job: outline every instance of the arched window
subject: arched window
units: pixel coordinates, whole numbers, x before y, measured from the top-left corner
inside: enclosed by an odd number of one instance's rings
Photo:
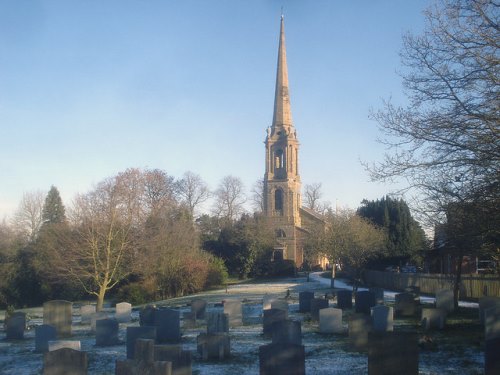
[[[277,189],[275,190],[274,203],[274,208],[277,213],[281,215],[283,215],[283,192],[281,189]]]

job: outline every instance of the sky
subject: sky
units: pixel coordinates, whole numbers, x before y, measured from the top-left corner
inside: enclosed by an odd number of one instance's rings
[[[374,200],[397,190],[399,186],[372,182],[360,161],[371,163],[382,160],[385,149],[377,140],[381,135],[375,122],[369,119],[370,110],[380,109],[385,98],[404,106],[406,99],[399,74],[402,37],[406,32],[420,33],[424,26],[423,11],[432,0],[280,0],[84,0],[0,0],[0,219],[11,217],[25,193],[57,186],[65,205],[70,206],[75,194],[88,192],[97,183],[131,167],[161,169],[178,179],[188,170],[197,173],[214,189],[225,175],[241,177],[249,193],[253,184],[263,177],[266,128],[272,123],[280,17],[283,6],[292,115],[300,145],[299,170],[303,184],[322,183],[323,200],[344,207],[357,208],[363,199]]]

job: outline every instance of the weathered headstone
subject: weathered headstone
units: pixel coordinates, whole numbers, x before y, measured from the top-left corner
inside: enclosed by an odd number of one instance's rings
[[[198,319],[204,319],[206,311],[207,303],[205,300],[201,299],[193,299],[191,302],[191,312],[195,314],[195,318]]]
[[[342,310],[337,308],[324,308],[319,311],[319,329],[321,333],[343,333],[344,331],[342,320]]]
[[[500,337],[500,306],[497,306],[486,309],[484,313],[485,317],[485,339],[487,340],[496,338]]]
[[[271,309],[271,305],[273,301],[277,299],[277,298],[267,294],[263,296],[263,310],[266,310]]]
[[[446,317],[447,313],[444,309],[432,308],[422,308],[421,318],[421,322],[422,326],[425,330],[436,329],[444,329]]]
[[[436,308],[445,310],[448,314],[454,311],[454,305],[453,290],[444,289],[436,292]]]
[[[378,305],[371,308],[372,322],[372,327],[374,332],[382,332],[393,331],[393,308],[383,305]]]
[[[310,302],[314,297],[314,292],[306,291],[301,291],[303,292],[299,292],[299,312],[303,313],[310,312]]]
[[[227,314],[220,312],[208,312],[207,317],[207,334],[216,333],[229,333],[229,318]]]
[[[22,312],[16,312],[10,315],[6,321],[6,340],[22,340],[24,337],[24,331],[26,327],[26,314]]]
[[[395,307],[394,311],[396,316],[409,317],[415,315],[417,310],[417,304],[415,300],[415,296],[411,293],[401,293],[395,295]]]
[[[281,321],[274,322],[272,325],[272,344],[278,344],[282,343],[285,344],[289,344],[302,345],[302,337],[301,324],[299,321],[295,321],[286,319]]]
[[[224,313],[228,314],[229,318],[229,322],[230,326],[238,326],[242,324],[243,316],[242,309],[242,305],[241,301],[235,300],[226,300],[224,303]]]
[[[154,314],[154,325],[157,329],[157,343],[175,343],[179,342],[181,338],[180,325],[180,311],[166,308],[162,308],[156,310]]]
[[[355,296],[355,309],[356,313],[359,313],[370,314],[371,310],[372,307],[376,305],[375,294],[369,291],[358,291]]]
[[[485,375],[496,375],[500,374],[500,337],[494,337],[496,338],[489,339],[485,341]]]
[[[369,332],[368,367],[368,375],[418,375],[418,358],[419,354],[418,345],[418,338],[416,333],[398,332],[391,332],[381,333]]]
[[[127,327],[126,336],[127,359],[134,359],[136,339],[149,339],[156,340],[156,327],[150,326],[143,326],[141,327]]]
[[[148,305],[139,311],[139,320],[140,326],[153,326],[154,324],[154,318],[156,310],[157,310],[155,306],[151,305]]]
[[[311,319],[317,321],[319,320],[319,313],[321,309],[328,308],[329,304],[328,300],[321,298],[314,298],[310,300],[310,305]]]
[[[340,290],[336,292],[337,296],[337,307],[341,309],[348,309],[352,308],[352,291],[348,290]]]
[[[63,348],[67,348],[75,350],[81,350],[81,343],[80,341],[72,340],[55,340],[53,341],[49,341],[48,344],[48,351],[50,352],[58,350]]]
[[[479,299],[479,316],[481,324],[485,324],[485,310],[489,308],[497,306],[498,307],[500,307],[500,297],[498,297],[486,296]]]
[[[154,350],[154,361],[167,361],[172,363],[172,375],[192,375],[192,356],[190,351],[181,349],[183,347],[179,345],[155,345]]]
[[[197,338],[197,349],[198,353],[202,356],[203,360],[222,360],[230,356],[230,339],[229,334],[225,333],[217,333],[209,334],[201,333]]]
[[[83,305],[80,307],[81,323],[82,324],[90,324],[92,315],[96,312],[96,306],[94,305]]]
[[[357,314],[352,314],[349,318],[348,326],[349,338],[350,343],[354,349],[359,350],[366,350],[368,346],[368,334],[371,330],[371,318],[365,314]]]
[[[96,346],[110,346],[117,345],[119,342],[118,338],[119,324],[116,319],[104,319],[96,321]]]
[[[192,312],[183,312],[182,315],[182,319],[183,325],[182,323],[183,328],[188,329],[195,328],[196,326],[196,313]]]
[[[108,315],[106,312],[100,311],[101,312],[96,312],[91,315],[91,332],[95,333],[96,329],[96,324],[98,320],[101,320],[108,319]]]
[[[68,301],[60,300],[52,300],[44,303],[43,308],[43,323],[53,326],[56,330],[58,338],[63,337],[71,336],[72,328],[71,330],[72,320],[72,303]]]
[[[291,344],[267,344],[259,347],[259,361],[260,375],[276,375],[280,374],[295,375],[305,375],[305,353],[304,346]]]
[[[154,340],[148,339],[137,339],[135,343],[134,354],[134,360],[129,359],[124,361],[120,360],[116,361],[115,375],[172,375],[172,363],[167,361],[155,361],[154,354],[155,354],[154,345]]]
[[[56,329],[52,326],[44,324],[45,325],[40,325],[35,327],[35,352],[47,352],[49,349],[49,341],[55,341],[57,338]]]
[[[116,309],[115,316],[116,320],[120,323],[126,323],[131,321],[131,318],[132,306],[130,303],[126,302],[116,303]]]
[[[384,302],[384,289],[379,287],[370,287],[369,290],[373,294],[375,298],[375,302],[378,304],[383,304]]]
[[[280,309],[288,312],[288,308],[289,308],[287,300],[277,299],[273,301],[272,300],[271,307],[273,309]]]
[[[63,348],[57,350],[48,352],[44,354],[44,359],[43,374],[46,375],[87,375],[88,363],[87,353],[69,348]]]
[[[271,335],[272,333],[272,326],[274,322],[286,320],[288,317],[288,315],[286,311],[278,309],[267,309],[269,310],[264,310],[263,319],[263,331],[264,335]]]

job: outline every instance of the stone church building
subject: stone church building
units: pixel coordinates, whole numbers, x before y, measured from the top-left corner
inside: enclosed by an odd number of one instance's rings
[[[299,171],[299,143],[296,130],[293,124],[291,111],[285,42],[284,19],[282,15],[281,20],[273,119],[272,124],[267,130],[267,136],[265,140],[265,152],[264,199],[264,213],[276,234],[276,244],[274,254],[274,259],[286,259],[295,261],[297,267],[301,267],[304,262],[304,241],[309,232],[308,228],[314,225],[326,225],[321,215],[312,210],[302,207],[301,194],[301,181]],[[324,267],[327,260],[318,260],[313,262]]]

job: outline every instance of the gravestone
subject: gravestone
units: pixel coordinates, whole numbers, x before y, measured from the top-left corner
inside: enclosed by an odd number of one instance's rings
[[[487,296],[479,299],[479,316],[481,324],[485,324],[485,310],[489,308],[497,306],[498,307],[500,307],[500,297],[495,297]]]
[[[485,375],[496,375],[500,374],[500,337],[494,337],[496,338],[489,339],[485,341]]]
[[[264,345],[259,347],[259,363],[260,375],[277,375],[281,374],[292,375],[305,375],[305,353],[304,346],[291,344],[275,344]]]
[[[75,350],[81,350],[81,343],[80,341],[72,340],[56,340],[54,341],[49,341],[48,344],[48,351],[50,352],[58,350],[63,348],[67,348]]]
[[[343,333],[344,331],[342,320],[342,310],[337,308],[324,308],[319,311],[319,329],[321,333]]]
[[[197,338],[197,349],[198,353],[202,356],[203,360],[222,360],[230,356],[230,339],[229,334],[225,333],[217,333],[209,334],[201,333]]]
[[[156,327],[157,335],[157,343],[175,343],[179,342],[181,338],[180,325],[180,314],[179,310],[175,310],[166,308],[157,309],[154,313],[154,326]]]
[[[154,316],[157,309],[154,305],[148,305],[139,311],[139,320],[140,326],[153,326],[154,324]]]
[[[227,314],[220,312],[209,312],[207,315],[207,334],[216,333],[229,333],[229,318]]]
[[[454,311],[454,303],[453,290],[444,289],[436,292],[436,308],[445,310],[448,314]]]
[[[369,315],[371,311],[371,308],[376,305],[375,296],[372,292],[368,291],[358,291],[355,296],[355,309],[356,313],[361,313]]]
[[[131,321],[131,318],[132,306],[130,303],[126,302],[116,303],[115,317],[116,319],[119,323],[126,323]]]
[[[196,327],[196,313],[192,312],[183,312],[182,314],[183,328],[187,329],[191,329]]]
[[[417,309],[417,305],[415,300],[415,296],[411,293],[401,293],[395,295],[395,307],[394,311],[396,316],[408,317],[415,316]]]
[[[328,308],[329,304],[328,300],[320,298],[312,298],[310,302],[310,306],[311,318],[312,320],[317,321],[319,320],[319,313],[321,309]]]
[[[72,303],[68,301],[60,300],[52,300],[44,303],[43,308],[43,323],[53,326],[56,330],[58,338],[71,336],[72,312]]]
[[[154,361],[167,361],[172,363],[172,375],[192,375],[192,356],[190,351],[181,349],[183,347],[179,345],[155,345],[154,350]]]
[[[156,327],[150,326],[144,326],[140,327],[127,327],[126,334],[127,359],[134,359],[135,348],[135,344],[137,339],[149,339],[156,340]]]
[[[300,345],[302,344],[302,340],[301,323],[298,321],[294,321],[286,319],[272,323],[272,344],[291,344]]]
[[[266,310],[271,309],[271,305],[274,300],[277,298],[267,294],[263,296],[263,310]]]
[[[496,338],[500,337],[500,306],[496,307],[493,307],[486,309],[484,314],[485,316],[485,339],[487,340]]]
[[[82,324],[90,324],[92,315],[96,312],[96,306],[94,305],[83,305],[80,307],[81,323]]]
[[[263,319],[263,331],[264,335],[271,335],[272,333],[272,327],[273,323],[280,321],[286,320],[288,317],[288,315],[286,311],[278,309],[267,309],[269,310],[264,310]]]
[[[372,322],[372,328],[374,332],[382,332],[393,331],[393,308],[383,305],[378,305],[371,308]]]
[[[24,339],[24,331],[26,327],[26,314],[22,312],[15,312],[6,319],[6,340],[20,340]]]
[[[376,304],[383,304],[384,302],[384,289],[379,287],[370,287],[369,290],[374,295]]]
[[[280,309],[288,312],[288,307],[289,309],[288,302],[285,300],[277,299],[271,302],[271,308],[274,309]]]
[[[201,299],[193,299],[191,302],[191,312],[195,314],[195,319],[205,319],[205,315],[206,311],[207,303],[205,300]]]
[[[91,315],[91,332],[95,333],[96,329],[96,322],[99,320],[108,319],[108,315],[106,312],[100,311],[101,312],[96,312]]]
[[[303,292],[299,292],[299,312],[303,313],[310,312],[310,302],[314,297],[314,292],[306,291],[301,291]]]
[[[119,342],[118,338],[119,324],[116,319],[104,319],[96,321],[96,346],[110,346],[117,345]]]
[[[47,375],[87,375],[88,363],[87,353],[69,348],[63,348],[58,350],[46,352],[44,355],[43,375]]]
[[[351,309],[352,307],[352,291],[348,290],[340,290],[336,292],[337,296],[337,307],[341,309]]]
[[[146,339],[137,339],[135,343],[134,354],[134,359],[123,360],[117,360],[116,362],[115,375],[172,375],[172,363],[167,361],[156,361],[154,357],[155,352],[154,345],[154,340]]]
[[[369,332],[368,367],[368,375],[418,375],[418,360],[419,356],[418,341],[417,333],[401,332],[389,332],[381,333]]]
[[[49,341],[55,341],[57,338],[56,329],[52,326],[44,324],[45,325],[40,325],[35,327],[35,352],[45,352],[49,351]]]
[[[371,318],[365,314],[354,313],[349,317],[348,328],[349,340],[351,345],[355,350],[362,351],[366,350],[368,347],[368,334],[371,330]]]
[[[422,308],[421,317],[421,322],[422,326],[425,330],[436,329],[443,329],[445,325],[445,321],[447,313],[444,309],[432,308]]]
[[[229,320],[229,325],[232,326],[237,326],[242,325],[242,305],[241,301],[235,300],[226,300],[224,303],[224,313],[228,314]]]

